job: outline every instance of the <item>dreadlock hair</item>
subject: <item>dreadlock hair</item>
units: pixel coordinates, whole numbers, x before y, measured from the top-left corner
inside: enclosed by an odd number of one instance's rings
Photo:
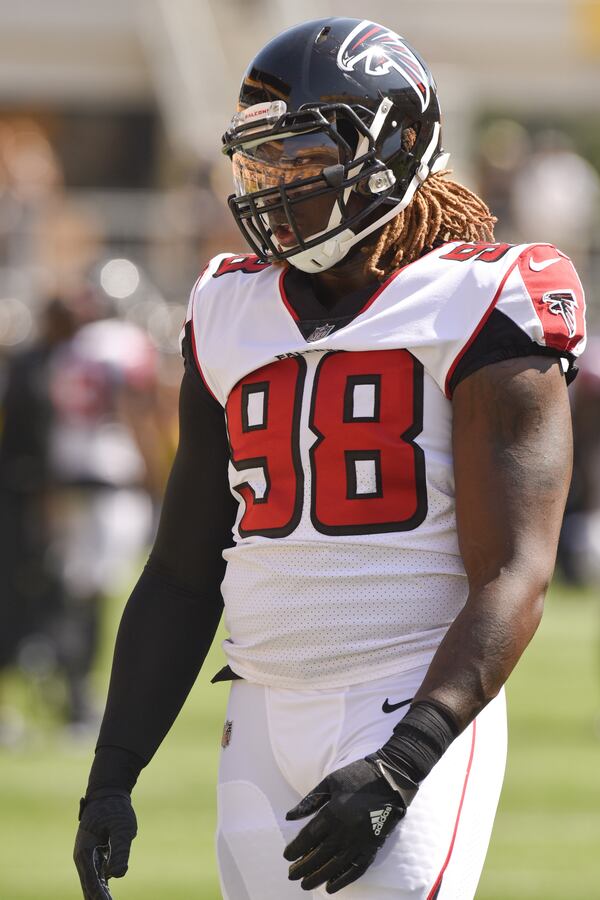
[[[362,252],[367,255],[364,272],[383,281],[393,271],[416,260],[422,253],[441,243],[456,240],[461,240],[470,243],[481,241],[493,241],[496,220],[483,200],[464,186],[447,178],[451,170],[445,170],[431,176],[423,183],[406,208],[388,223],[382,231],[376,244],[363,248]],[[409,152],[416,140],[416,131],[412,128],[407,128],[403,136],[403,149]]]
[[[383,281],[393,271],[416,260],[422,253],[440,243],[456,240],[461,240],[469,243],[493,240],[493,229],[496,219],[482,199],[462,185],[445,177],[451,173],[447,170],[429,177],[422,185],[406,208],[388,223],[382,231],[375,246],[364,248],[362,252],[368,255],[365,264],[365,272]]]

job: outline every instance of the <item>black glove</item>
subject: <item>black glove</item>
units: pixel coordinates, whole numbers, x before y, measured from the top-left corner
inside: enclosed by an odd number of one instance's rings
[[[84,900],[112,900],[107,881],[110,877],[122,877],[127,871],[131,843],[137,834],[137,822],[129,794],[125,791],[114,790],[106,788],[95,792],[88,798],[82,799],[80,806],[80,823],[75,842],[74,859],[80,879]]]
[[[413,704],[403,720],[397,724],[390,739],[376,752],[329,775],[287,814],[286,819],[296,820],[319,811],[286,848],[283,855],[288,861],[297,860],[290,868],[289,876],[293,881],[302,878],[301,887],[309,891],[326,882],[327,893],[335,893],[361,876],[369,866],[388,835],[405,813],[417,792],[420,784],[461,730],[453,712],[441,703],[434,701],[420,701]]]
[[[326,882],[326,892],[333,894],[357,879],[367,870],[385,839],[405,814],[407,805],[401,794],[390,786],[372,758],[356,761],[330,774],[286,815],[287,820],[296,820],[319,811],[317,815],[304,827],[285,849],[284,858],[289,861],[298,860],[289,867],[290,880],[303,879],[300,886],[305,890],[312,890]],[[413,795],[415,786],[411,783],[408,794]]]

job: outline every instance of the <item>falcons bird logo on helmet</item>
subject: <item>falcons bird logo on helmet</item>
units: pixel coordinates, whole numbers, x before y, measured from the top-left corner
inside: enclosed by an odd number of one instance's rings
[[[548,305],[548,309],[552,314],[561,316],[567,328],[569,338],[574,337],[577,329],[576,310],[580,307],[573,291],[569,290],[563,290],[561,291],[553,291],[545,293],[542,297],[542,301]]]
[[[370,21],[364,21],[351,31],[340,47],[337,59],[338,66],[342,71],[352,72],[363,62],[366,75],[375,76],[387,75],[393,69],[400,73],[412,87],[419,99],[422,111],[428,107],[430,100],[430,84],[426,70],[415,54],[398,34]]]

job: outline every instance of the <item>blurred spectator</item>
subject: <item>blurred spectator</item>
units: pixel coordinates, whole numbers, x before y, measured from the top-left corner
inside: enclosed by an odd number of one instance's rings
[[[560,131],[544,131],[537,136],[535,149],[513,181],[512,192],[512,205],[516,229],[516,240],[527,234],[532,239],[553,243],[572,258],[585,284],[589,267],[589,256],[598,219],[598,208],[600,197],[600,178],[591,164],[576,152],[569,137]]]
[[[531,141],[526,129],[519,123],[511,119],[495,119],[484,127],[479,136],[478,144],[479,158],[479,177],[482,191],[490,207],[499,219],[495,231],[498,238],[508,242],[515,242],[513,215],[511,200],[514,179],[531,152]]]
[[[9,268],[27,272],[31,281],[30,288],[34,293],[54,291],[63,292],[71,290],[98,255],[102,237],[100,228],[93,214],[73,204],[64,188],[62,166],[44,130],[35,120],[23,116],[0,121],[0,263]]]
[[[600,337],[590,337],[585,354],[581,358],[579,375],[572,388],[573,429],[574,435],[574,469],[570,495],[564,522],[559,553],[559,559],[565,577],[574,584],[585,584],[600,581]]]
[[[75,316],[59,298],[54,298],[47,305],[41,317],[39,338],[33,346],[16,354],[8,361],[2,410],[3,426],[0,443],[0,570],[2,574],[2,589],[0,596],[0,672],[15,662],[26,638],[48,631],[51,619],[56,616],[61,605],[60,587],[47,568],[48,525],[45,502],[50,479],[48,451],[53,414],[48,389],[48,373],[52,355],[60,345],[71,337],[76,328]],[[3,724],[0,719],[0,741]]]
[[[2,467],[5,490],[16,494],[23,508],[36,510],[21,518],[35,522],[35,539],[24,526],[10,536],[15,571],[10,609],[14,621],[3,661],[8,664],[30,633],[42,628],[67,686],[66,720],[77,727],[96,723],[89,687],[89,676],[97,647],[101,597],[116,588],[134,557],[142,551],[151,534],[154,510],[162,493],[168,445],[162,435],[162,419],[157,403],[157,354],[147,335],[135,324],[119,320],[102,292],[86,289],[67,301],[54,301],[46,308],[44,330],[36,346],[13,359],[5,404],[5,425],[2,443]],[[30,614],[20,583],[23,567],[18,560],[26,560],[27,584],[38,571],[35,611]],[[0,615],[8,617],[4,599]],[[12,515],[3,525],[9,531]]]
[[[100,604],[106,593],[116,589],[132,561],[151,537],[153,511],[163,491],[163,445],[156,403],[157,353],[145,333],[132,323],[119,320],[98,293],[80,297],[80,328],[52,357],[49,373],[49,389],[53,411],[53,422],[49,442],[49,459],[53,482],[49,500],[50,542],[49,565],[63,587],[63,612],[57,633],[58,654],[69,686],[69,715],[73,724],[84,724],[94,718],[88,680],[97,647]]]

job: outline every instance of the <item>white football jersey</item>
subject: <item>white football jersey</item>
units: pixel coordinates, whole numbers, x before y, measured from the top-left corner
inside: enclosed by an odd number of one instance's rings
[[[467,582],[456,535],[451,429],[452,375],[495,309],[513,322],[527,339],[572,358],[584,349],[584,293],[570,260],[550,245],[466,244],[448,243],[398,271],[375,292],[351,320],[336,321],[336,309],[306,328],[285,291],[287,269],[262,263],[255,258],[224,254],[212,260],[192,291],[188,314],[196,363],[208,390],[224,408],[230,445],[229,485],[239,504],[232,548],[225,551],[227,567],[222,588],[229,634],[224,647],[232,670],[248,680],[279,687],[337,687],[379,678],[427,664],[467,597]]]

